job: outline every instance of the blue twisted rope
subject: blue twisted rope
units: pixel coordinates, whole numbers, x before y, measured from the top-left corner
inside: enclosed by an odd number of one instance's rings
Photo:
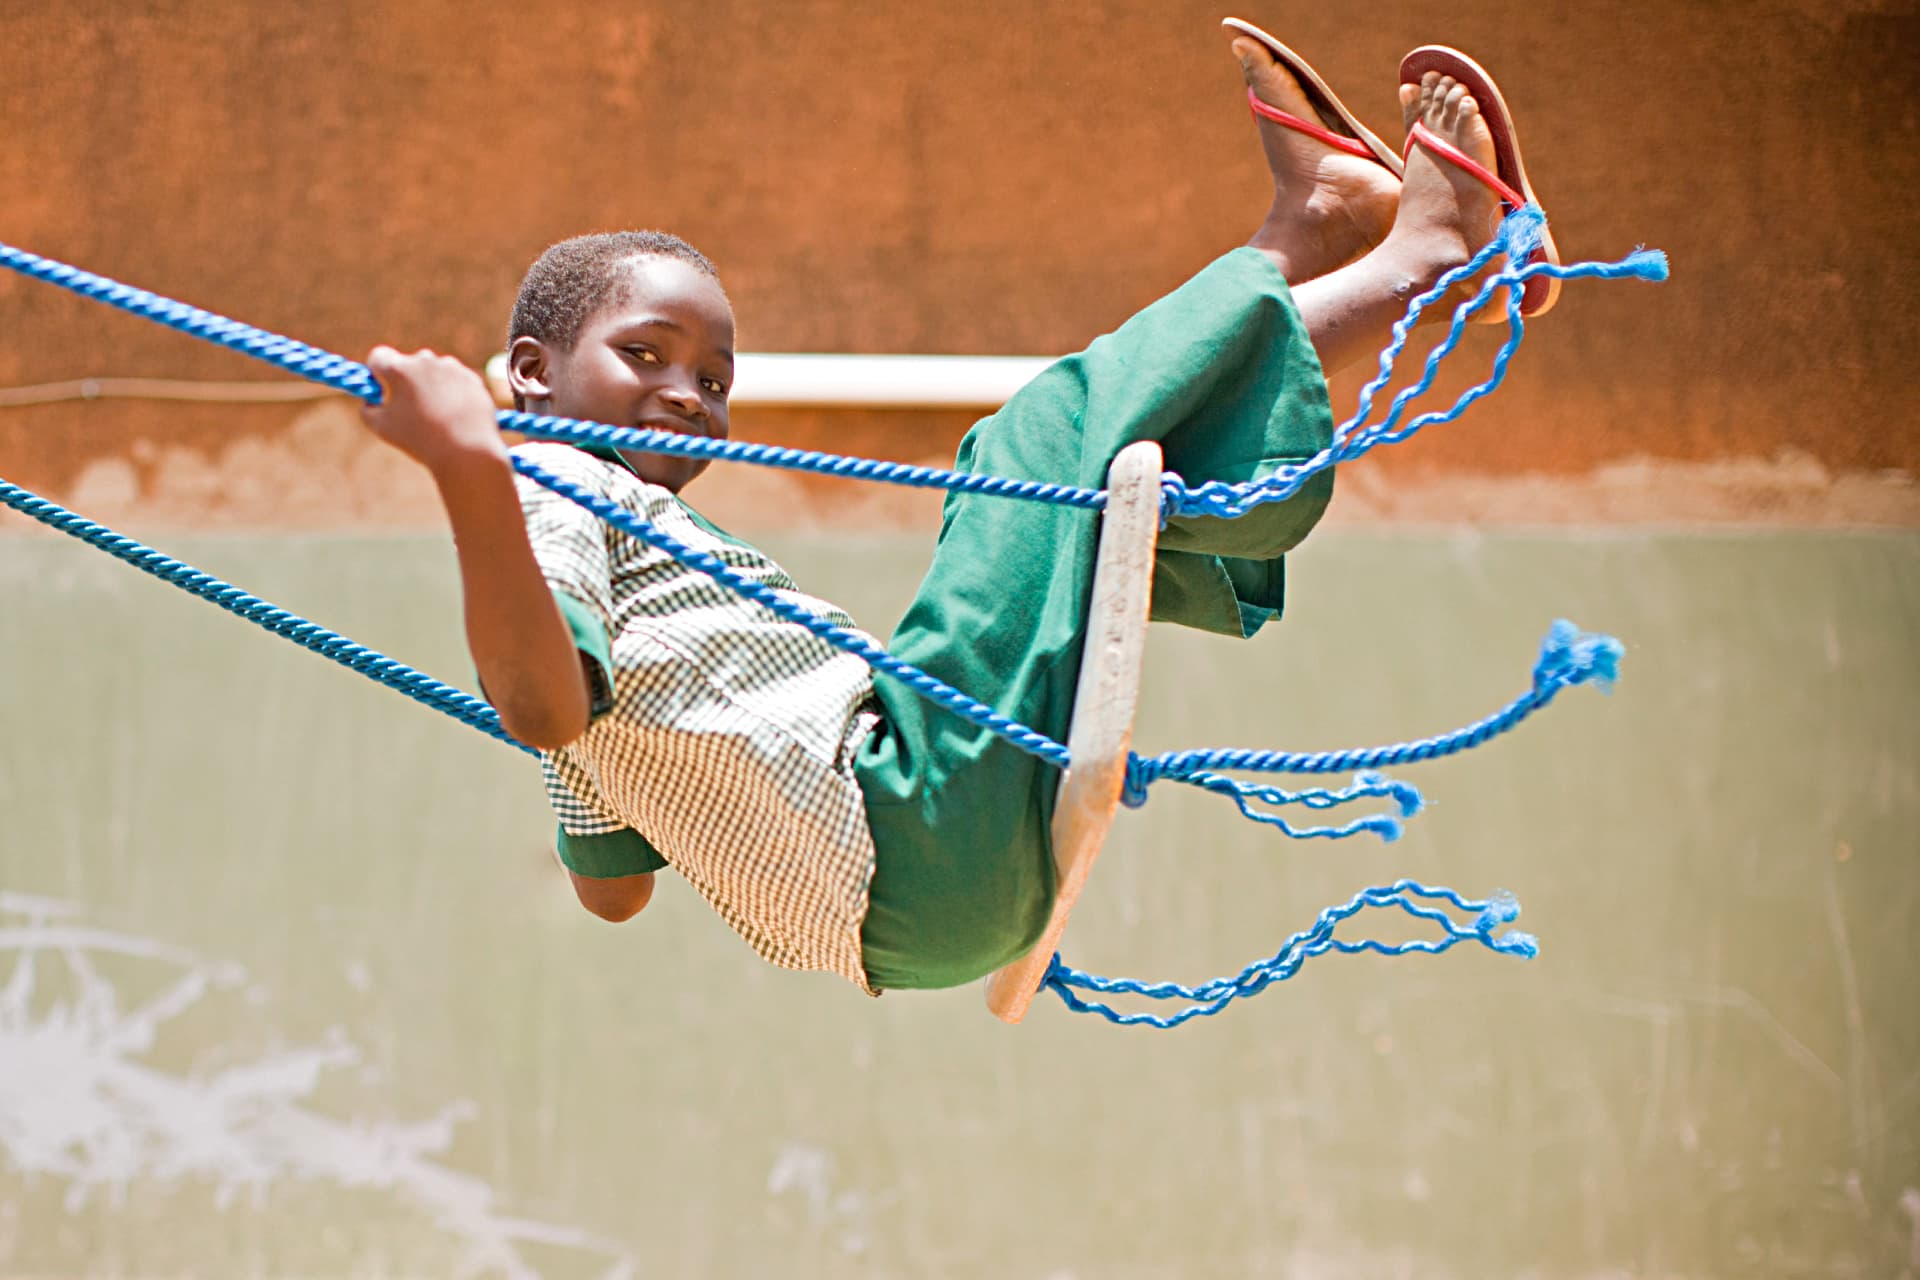
[[[1239,484],[1211,482],[1189,489],[1174,475],[1163,480],[1164,513],[1231,517],[1292,495],[1313,475],[1433,424],[1458,418],[1473,402],[1497,389],[1525,331],[1518,312],[1520,290],[1531,276],[1665,279],[1665,255],[1642,250],[1617,263],[1539,264],[1494,274],[1474,299],[1456,309],[1449,336],[1429,355],[1422,381],[1396,396],[1386,421],[1374,428],[1362,428],[1376,394],[1386,383],[1418,316],[1454,285],[1483,269],[1499,253],[1522,262],[1538,240],[1545,217],[1535,205],[1509,215],[1486,246],[1466,264],[1443,275],[1434,288],[1414,299],[1382,355],[1380,373],[1363,390],[1358,414],[1335,429],[1334,443],[1310,460],[1284,466],[1265,479]],[[726,441],[505,410],[495,414],[502,428],[540,439],[611,446],[685,457],[741,462],[838,477],[1052,503],[1092,510],[1104,508],[1105,490],[981,475],[739,441]],[[0,242],[1,266],[263,361],[373,404],[380,401],[379,385],[362,363]],[[1449,409],[1421,415],[1402,430],[1394,430],[1407,404],[1431,387],[1439,361],[1458,345],[1466,322],[1502,288],[1509,290],[1510,336],[1495,358],[1493,376],[1463,394]]]
[[[269,363],[307,379],[334,388],[372,404],[380,402],[380,387],[365,365],[290,339],[0,242],[0,265],[186,334]]]
[[[1617,263],[1586,263],[1567,265],[1540,263],[1494,274],[1480,293],[1457,309],[1447,337],[1430,352],[1421,379],[1394,396],[1387,419],[1355,432],[1335,458],[1342,462],[1378,445],[1402,442],[1424,427],[1458,418],[1472,403],[1492,393],[1503,383],[1508,365],[1523,336],[1525,322],[1518,309],[1525,282],[1541,274],[1563,279],[1589,278],[1662,280],[1668,272],[1666,256],[1658,251],[1640,250]],[[1449,409],[1418,415],[1403,427],[1398,424],[1408,404],[1430,388],[1441,360],[1457,346],[1468,320],[1488,305],[1498,287],[1508,287],[1507,317],[1511,336],[1496,353],[1490,378],[1463,393]],[[1383,375],[1368,385],[1376,386],[1385,382]]]
[[[495,414],[501,428],[538,439],[746,463],[849,479],[1018,499],[1092,510],[1105,508],[1106,491],[1046,482],[1013,479],[741,441],[711,439],[658,430],[621,427],[554,416],[502,410]]]
[[[1504,892],[1483,901],[1468,900],[1449,889],[1426,886],[1408,879],[1390,885],[1366,889],[1346,903],[1323,910],[1312,927],[1291,936],[1275,955],[1252,963],[1232,978],[1220,978],[1195,986],[1101,977],[1072,968],[1055,955],[1042,982],[1074,1012],[1097,1014],[1116,1025],[1140,1025],[1169,1030],[1197,1017],[1217,1015],[1234,1000],[1258,994],[1273,983],[1293,977],[1308,958],[1330,952],[1352,953],[1369,952],[1391,956],[1443,953],[1468,940],[1498,953],[1529,959],[1538,954],[1537,939],[1520,931],[1494,932],[1519,917],[1519,903]],[[1373,940],[1347,941],[1333,936],[1338,924],[1368,908],[1393,908],[1440,926],[1441,938],[1388,944]],[[1187,1006],[1170,1015],[1119,1011],[1108,1004],[1075,995],[1075,988],[1104,995],[1125,994],[1152,1000],[1184,1000]],[[1445,911],[1421,903],[1442,902],[1476,917],[1466,926]]]
[[[1401,765],[1455,755],[1510,730],[1553,701],[1563,688],[1590,683],[1607,692],[1617,679],[1623,647],[1615,638],[1580,631],[1572,622],[1557,619],[1542,642],[1530,690],[1496,712],[1452,733],[1380,747],[1314,752],[1285,752],[1261,750],[1210,750],[1173,752],[1129,762],[1126,797],[1133,806],[1144,802],[1146,788],[1162,777],[1196,781],[1208,770],[1226,769],[1253,772],[1324,774]]]
[[[1344,838],[1370,832],[1390,841],[1401,835],[1400,823],[1388,815],[1370,815],[1337,827],[1296,828],[1277,815],[1254,810],[1252,800],[1322,809],[1364,797],[1394,798],[1406,818],[1419,812],[1423,801],[1414,787],[1366,771],[1340,792],[1317,789],[1296,793],[1226,778],[1210,770],[1229,769],[1251,772],[1334,773],[1426,760],[1461,752],[1516,727],[1569,686],[1591,682],[1610,690],[1623,649],[1612,637],[1581,632],[1572,622],[1557,620],[1543,641],[1531,691],[1502,709],[1462,729],[1433,738],[1357,750],[1309,753],[1237,750],[1184,751],[1148,758],[1129,752],[1122,801],[1139,808],[1153,782],[1166,777],[1234,797],[1244,815],[1296,838]],[[519,457],[511,459],[516,471],[619,529],[643,541],[908,686],[918,695],[1000,736],[1014,746],[1064,770],[1070,763],[1068,748],[887,652],[861,633],[837,626],[659,529],[650,522]]]
[[[379,403],[381,390],[365,364],[0,243],[0,265],[288,370],[371,403]],[[514,412],[501,412],[502,424],[540,438],[644,448],[688,456],[760,461],[852,477],[876,467],[874,478],[1092,507],[1104,504],[1104,492],[892,464]],[[1067,748],[886,653],[863,638],[826,623],[734,574],[716,560],[703,564],[689,548],[624,513],[516,457],[515,469],[771,608],[958,714],[1053,764],[1066,767]],[[1282,753],[1188,752],[1147,760],[1130,757],[1127,796],[1136,805],[1153,780],[1165,775],[1234,797],[1243,814],[1299,837],[1341,837],[1370,832],[1392,838],[1399,830],[1393,818],[1378,815],[1334,828],[1298,828],[1253,808],[1251,801],[1291,804],[1288,793],[1220,777],[1208,770],[1285,771]],[[1542,226],[1537,209],[1512,214],[1473,261],[1443,277],[1396,327],[1396,345],[1382,356],[1381,382],[1422,308],[1503,250],[1524,258]],[[1420,744],[1403,744],[1356,755],[1355,769],[1389,762]],[[1228,491],[1248,490],[1250,504],[1277,499],[1279,475],[1251,486],[1227,486]],[[1503,284],[1516,299],[1520,285],[1502,275],[1488,282],[1474,302],[1481,305]],[[1185,496],[1208,513],[1227,513],[1221,505],[1205,505],[1216,486],[1203,486]],[[1483,722],[1452,737],[1477,733],[1476,742],[1508,727]],[[1331,464],[1332,451],[1305,465],[1319,469]],[[1465,319],[1457,312],[1451,340],[1456,341]],[[1183,486],[1168,476],[1167,493],[1177,495]],[[1517,300],[1509,303],[1517,326]],[[1341,771],[1329,764],[1316,772]]]
[[[1375,376],[1361,390],[1355,416],[1335,429],[1335,457],[1342,461],[1358,456],[1374,443],[1382,429],[1389,429],[1407,405],[1430,388],[1441,360],[1458,346],[1468,321],[1487,307],[1504,287],[1509,336],[1495,355],[1491,379],[1466,393],[1474,398],[1490,392],[1504,380],[1505,369],[1525,332],[1521,308],[1525,285],[1516,275],[1513,264],[1525,262],[1544,235],[1545,217],[1538,204],[1531,204],[1504,218],[1491,242],[1462,267],[1444,274],[1433,290],[1412,301],[1406,314],[1392,327],[1392,338],[1381,354]],[[1376,395],[1389,383],[1393,368],[1422,313],[1454,284],[1469,279],[1494,255],[1505,255],[1508,266],[1486,279],[1473,298],[1455,310],[1449,330],[1425,362],[1423,376],[1393,399],[1387,421],[1379,427],[1366,427]],[[1464,397],[1450,410],[1456,417],[1471,403]],[[1609,270],[1626,270],[1634,260],[1631,255],[1621,264],[1610,265]],[[1647,267],[1664,267],[1664,259]]]
[[[457,689],[68,510],[0,478],[0,503],[106,552],[139,569],[530,754],[537,754],[506,733],[491,706]],[[1304,947],[1296,937],[1274,958],[1251,965],[1231,992],[1169,1018],[1117,1013],[1110,1006],[1076,997],[1066,988],[1076,984],[1104,992],[1138,991],[1149,994],[1181,989],[1094,978],[1065,967],[1056,955],[1045,980],[1076,1011],[1099,1013],[1118,1023],[1173,1027],[1199,1014],[1216,1012],[1235,996],[1252,994],[1296,970],[1305,956],[1334,948],[1345,950],[1374,949],[1397,955],[1410,950],[1442,950],[1463,934],[1455,927],[1445,945],[1409,944],[1390,949],[1379,943],[1318,942]],[[860,639],[785,601],[705,555],[613,507],[610,520],[712,574],[824,638]],[[970,719],[983,710],[1016,743],[1041,755],[1065,767],[1065,750],[1043,736],[1003,718],[926,675],[913,687]],[[1364,774],[1344,791],[1309,790],[1289,800],[1319,809],[1362,795],[1398,796],[1405,807],[1411,788]],[[610,504],[530,465],[532,478],[594,511]],[[905,679],[914,670],[867,643],[879,666]],[[1321,917],[1324,928],[1353,911],[1335,908]],[[1487,945],[1518,951],[1512,938]],[[1378,905],[1379,891],[1369,891],[1368,905]]]
[[[1328,809],[1366,797],[1392,799],[1397,805],[1400,819],[1415,817],[1424,807],[1424,799],[1416,786],[1369,771],[1357,772],[1351,785],[1336,791],[1315,788],[1291,792],[1270,784],[1251,783],[1200,770],[1165,777],[1233,798],[1242,815],[1258,823],[1273,826],[1292,839],[1341,839],[1369,833],[1387,842],[1396,841],[1403,832],[1401,821],[1388,814],[1371,814],[1337,826],[1295,827],[1278,814],[1255,808],[1255,801],[1275,806],[1299,805],[1313,809]],[[1144,774],[1148,761],[1130,752],[1123,784],[1122,802],[1133,809],[1144,805],[1151,779]]]
[[[505,410],[496,413],[500,427],[540,439],[606,445],[685,457],[742,462],[845,478],[983,494],[1098,510],[1105,506],[1104,490],[982,475],[740,441],[726,441]],[[372,404],[381,403],[381,388],[365,364],[0,242],[0,266],[251,357]]]
[[[861,658],[876,670],[901,681],[924,698],[995,733],[1013,745],[1063,769],[1068,765],[1068,752],[1061,743],[1010,718],[884,650],[862,634],[835,625],[727,566],[720,559],[687,546],[650,522],[519,457],[512,458],[513,466],[520,474],[579,505],[607,523],[659,549],[847,653]]]
[[[1501,386],[1526,329],[1519,307],[1526,281],[1534,277],[1665,280],[1669,272],[1665,254],[1641,249],[1614,263],[1555,264],[1543,262],[1519,267],[1539,242],[1546,221],[1538,205],[1530,205],[1505,217],[1492,240],[1465,264],[1442,275],[1432,288],[1412,300],[1404,316],[1393,325],[1391,340],[1380,356],[1378,372],[1361,390],[1355,415],[1335,427],[1331,445],[1309,459],[1281,466],[1261,480],[1239,483],[1209,482],[1189,488],[1173,479],[1167,489],[1171,511],[1234,519],[1261,505],[1291,498],[1309,479],[1332,466],[1359,458],[1378,445],[1402,441],[1425,427],[1458,419],[1472,404]],[[1504,290],[1509,334],[1495,355],[1489,378],[1462,393],[1449,408],[1423,413],[1401,427],[1407,406],[1431,389],[1442,361],[1458,347],[1470,321]],[[1427,356],[1421,378],[1396,394],[1382,423],[1367,425],[1376,397],[1388,382],[1420,316],[1452,288],[1484,269],[1494,257],[1505,255],[1510,266],[1489,276],[1474,297],[1456,307],[1448,332]]]
[[[1518,904],[1505,895],[1477,903],[1446,889],[1407,881],[1364,891],[1346,904],[1323,911],[1314,927],[1289,939],[1275,955],[1248,965],[1239,976],[1193,987],[1090,975],[1066,965],[1056,953],[1043,980],[1072,1011],[1097,1014],[1116,1024],[1169,1028],[1222,1011],[1227,1004],[1294,975],[1307,957],[1328,953],[1437,954],[1470,939],[1498,952],[1529,958],[1538,952],[1531,935],[1491,931],[1518,916]],[[492,708],[478,699],[0,479],[0,502],[523,751],[538,754],[505,732]],[[730,586],[848,651],[857,653],[946,707],[1003,735],[1012,743],[1064,767],[1066,749],[883,652],[863,638],[830,624],[603,500],[529,463],[522,473]],[[1360,773],[1349,787],[1337,791],[1317,788],[1290,793],[1193,772],[1178,779],[1214,789],[1218,782],[1275,802],[1324,809],[1364,796],[1393,798],[1407,817],[1421,805],[1417,789],[1376,774]],[[1374,940],[1348,941],[1332,937],[1335,926],[1364,908],[1392,906],[1442,926],[1442,939],[1389,944]],[[1597,662],[1581,652],[1617,654],[1617,645],[1606,638],[1572,634],[1571,624],[1557,623],[1536,672],[1537,684],[1558,687],[1583,681],[1572,673]],[[1156,999],[1186,999],[1190,1006],[1169,1016],[1118,1012],[1111,1005],[1073,995],[1073,988]],[[1251,812],[1243,799],[1242,811],[1298,836],[1357,834],[1389,819],[1363,819],[1343,829],[1295,830],[1273,816]],[[1479,915],[1471,929],[1412,898],[1440,901]],[[1130,757],[1129,786],[1140,760]]]
[[[88,544],[242,618],[523,751],[534,752],[505,731],[494,709],[483,701],[382,654],[64,508],[4,479],[0,479],[0,503]]]
[[[1314,473],[1459,414],[1499,386],[1525,331],[1519,308],[1524,281],[1534,275],[1665,278],[1665,256],[1640,252],[1616,264],[1536,264],[1513,271],[1538,241],[1545,217],[1531,205],[1506,219],[1489,245],[1418,298],[1396,325],[1377,376],[1363,389],[1357,414],[1337,428],[1327,451],[1261,481],[1187,489],[1177,476],[1163,479],[1163,513],[1230,516],[1291,495]],[[1492,937],[1491,928],[1518,915],[1510,898],[1472,904],[1453,892],[1403,881],[1323,912],[1314,928],[1291,939],[1276,956],[1250,966],[1235,980],[1193,988],[1094,977],[1069,969],[1055,956],[1045,981],[1076,1011],[1097,1012],[1117,1023],[1173,1027],[1293,975],[1308,956],[1327,952],[1437,953],[1471,937],[1497,951],[1530,956],[1535,943],[1523,933]],[[1343,837],[1371,831],[1394,839],[1399,824],[1385,815],[1363,818],[1338,827],[1295,828],[1276,815],[1256,811],[1251,801],[1325,809],[1364,796],[1396,798],[1405,817],[1419,810],[1418,791],[1375,775],[1361,773],[1347,789],[1292,791],[1225,778],[1212,768],[1321,773],[1453,753],[1511,728],[1569,683],[1610,679],[1620,646],[1605,637],[1584,637],[1562,622],[1548,638],[1530,695],[1457,734],[1358,753],[1186,752],[1128,761],[1127,802],[1140,804],[1151,781],[1165,776],[1233,796],[1244,814],[1298,837]],[[484,703],[0,480],[0,500],[55,527],[518,747]],[[1105,506],[1105,491],[1000,478],[506,411],[496,415],[502,427],[536,438],[746,462],[853,478],[1018,498],[1095,509]],[[515,470],[912,687],[916,692],[1060,768],[1068,764],[1065,747],[888,654],[862,636],[827,622],[617,507],[517,457]],[[0,264],[343,391],[373,405],[381,388],[364,364],[2,244]],[[1510,336],[1495,357],[1492,375],[1449,407],[1398,425],[1408,404],[1431,387],[1439,362],[1457,346],[1467,321],[1505,288]],[[1451,329],[1426,362],[1422,379],[1395,397],[1382,424],[1365,423],[1421,311],[1501,253],[1510,263],[1454,313]],[[1332,928],[1361,909],[1388,905],[1443,925],[1441,941],[1393,944],[1333,939]],[[1072,995],[1072,987],[1197,1002],[1169,1018],[1123,1013]],[[1411,899],[1441,900],[1481,914],[1473,930]]]

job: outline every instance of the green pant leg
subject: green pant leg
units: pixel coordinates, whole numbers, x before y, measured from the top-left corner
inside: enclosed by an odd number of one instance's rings
[[[956,466],[964,470],[1100,488],[1111,457],[1134,440],[1159,440],[1171,468],[1190,482],[1251,480],[1323,448],[1332,430],[1322,373],[1283,282],[1262,254],[1245,249],[1226,256],[1080,354],[1056,362],[966,437]],[[1047,837],[1058,771],[883,677],[877,682],[888,724],[869,741],[856,766],[879,856],[863,939],[871,978],[881,986],[943,986],[969,981],[1023,952],[1043,926],[1054,888]],[[1079,509],[976,495],[950,495],[933,564],[890,645],[894,654],[1059,741],[1071,719],[1096,548],[1098,517]],[[1298,542],[1326,504],[1326,484],[1238,521],[1172,521],[1156,569],[1156,618],[1245,635],[1278,608],[1279,556]]]

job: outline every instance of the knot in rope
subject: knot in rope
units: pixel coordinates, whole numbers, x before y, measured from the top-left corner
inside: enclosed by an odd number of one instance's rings
[[[1128,808],[1137,809],[1144,806],[1148,798],[1148,790],[1152,783],[1157,780],[1160,772],[1153,761],[1143,759],[1138,753],[1128,752],[1120,802]]]
[[[1543,242],[1546,219],[1542,207],[1535,202],[1509,213],[1502,221],[1496,232],[1496,237],[1500,244],[1500,251],[1513,263],[1524,263]]]
[[[1163,532],[1170,518],[1187,509],[1191,503],[1190,492],[1183,479],[1177,472],[1163,471],[1161,478],[1161,499],[1159,517],[1159,527]]]

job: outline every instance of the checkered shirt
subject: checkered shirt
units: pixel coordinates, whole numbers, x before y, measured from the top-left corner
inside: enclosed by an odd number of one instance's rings
[[[640,833],[762,957],[779,966],[833,971],[874,995],[862,965],[860,937],[876,857],[852,763],[858,746],[877,722],[868,665],[523,477],[516,477],[531,544],[551,588],[590,608],[611,638],[612,706],[573,745],[541,755],[549,796],[565,832],[586,837],[630,828]],[[854,625],[844,612],[798,591],[789,576],[765,554],[709,531],[670,491],[570,446],[531,442],[515,453],[650,522],[665,532],[842,627]]]

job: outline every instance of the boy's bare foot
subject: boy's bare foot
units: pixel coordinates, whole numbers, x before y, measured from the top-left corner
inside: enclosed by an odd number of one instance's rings
[[[1275,192],[1269,215],[1249,243],[1270,256],[1291,284],[1313,279],[1362,256],[1381,242],[1394,224],[1401,183],[1382,164],[1337,150],[1316,138],[1264,118],[1256,117]],[[1339,120],[1326,120],[1297,81],[1262,42],[1240,34],[1231,44],[1247,85],[1262,102],[1309,122],[1318,121],[1333,132],[1347,132]]]
[[[1381,253],[1410,276],[1408,294],[1427,288],[1445,271],[1464,263],[1491,238],[1501,213],[1499,197],[1473,174],[1415,144],[1409,153],[1396,218]],[[1494,169],[1497,159],[1492,137],[1475,100],[1460,83],[1437,72],[1428,72],[1419,84],[1402,84],[1400,94],[1407,130],[1418,122],[1486,168]],[[1425,314],[1427,320],[1445,319],[1444,311],[1432,308]]]
[[[1453,160],[1436,155],[1428,142],[1416,142],[1407,156],[1398,209],[1391,231],[1377,249],[1356,263],[1293,289],[1293,298],[1323,367],[1328,373],[1375,357],[1412,297],[1429,290],[1446,271],[1464,264],[1491,239],[1500,215],[1500,197],[1482,179]],[[1418,125],[1466,159],[1490,171],[1497,170],[1497,147],[1481,106],[1462,83],[1440,70],[1429,70],[1418,83],[1402,85],[1401,98],[1409,134]],[[1450,320],[1450,297],[1422,311],[1423,324]],[[1496,96],[1492,110],[1505,114]],[[1474,286],[1469,282],[1458,287],[1462,293]]]

